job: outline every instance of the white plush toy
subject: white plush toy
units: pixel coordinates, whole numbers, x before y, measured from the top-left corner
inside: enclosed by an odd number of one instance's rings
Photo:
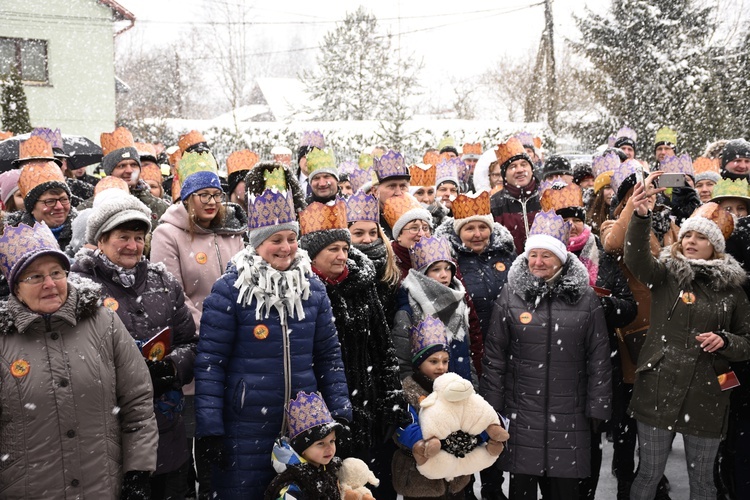
[[[376,487],[381,483],[370,470],[364,461],[356,458],[347,458],[343,460],[342,465],[338,472],[339,483],[341,492],[341,498],[344,500],[374,500],[371,492],[365,485],[369,483]]]
[[[446,373],[434,380],[432,393],[420,403],[419,422],[425,441],[434,438],[443,440],[456,431],[463,431],[473,437],[487,430],[494,442],[505,442],[508,438],[508,434],[500,425],[499,417],[491,405],[474,391],[471,382],[454,373]],[[445,479],[449,481],[458,476],[469,475],[487,468],[497,460],[499,452],[490,454],[486,444],[481,444],[464,456],[460,458],[442,449],[417,468],[422,475],[430,479]]]

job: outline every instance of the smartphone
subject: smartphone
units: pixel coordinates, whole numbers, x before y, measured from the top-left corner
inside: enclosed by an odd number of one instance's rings
[[[668,188],[685,187],[686,185],[685,174],[679,173],[663,173],[658,179],[658,186],[661,187]]]

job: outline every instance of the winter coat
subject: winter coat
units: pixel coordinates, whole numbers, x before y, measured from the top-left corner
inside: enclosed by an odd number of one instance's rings
[[[402,246],[396,241],[392,241],[391,243],[394,254],[395,261],[397,265],[401,272],[401,281],[405,278],[411,269],[412,267],[411,260],[411,256],[408,248]]]
[[[282,272],[273,270],[249,247],[235,256],[228,270],[214,285],[204,304],[197,358],[195,363],[197,436],[223,436],[226,467],[214,470],[212,485],[222,499],[262,498],[266,488],[275,475],[270,458],[274,439],[281,434],[286,402],[300,391],[320,391],[333,417],[351,420],[351,411],[340,347],[329,300],[319,279],[312,274],[308,254],[300,248],[289,270]],[[288,345],[289,370],[285,379],[284,345]]]
[[[353,416],[351,431],[353,450],[341,450],[342,456],[361,452],[383,442],[387,426],[393,424],[400,424],[409,417],[402,391],[397,358],[375,283],[375,270],[368,258],[354,248],[350,248],[347,263],[348,276],[337,284],[324,279],[326,291],[331,304],[336,329],[341,347],[341,355],[344,366]]]
[[[76,207],[82,202],[93,196],[94,192],[94,187],[89,183],[76,179],[66,177],[66,183],[71,193],[71,206]]]
[[[0,372],[0,437],[3,459],[0,475],[0,497],[7,499],[48,498],[81,498],[114,499],[120,498],[122,476],[125,471],[153,471],[156,465],[157,427],[153,412],[151,380],[143,357],[117,315],[99,304],[99,287],[87,280],[71,278],[68,283],[68,297],[59,310],[48,316],[32,312],[13,296],[0,304],[0,352],[3,368]]]
[[[130,188],[130,193],[142,202],[151,210],[152,226],[152,232],[161,221],[160,220],[170,206],[165,201],[160,198],[155,197],[150,191],[150,188],[146,182],[139,178],[137,185]]]
[[[175,366],[178,381],[173,388],[177,393],[174,397],[181,398],[181,386],[192,381],[197,337],[195,324],[186,305],[183,291],[172,275],[168,273],[162,264],[153,264],[144,259],[136,265],[135,284],[131,287],[124,287],[121,283],[116,270],[105,265],[97,250],[82,249],[77,255],[71,270],[100,284],[105,307],[115,311],[133,338],[139,341],[146,342],[166,327],[170,327],[172,339],[171,352],[166,356]],[[159,440],[157,474],[175,471],[189,459],[185,428],[181,412],[161,410],[168,398],[162,397],[156,401],[155,413],[159,430]]]
[[[479,392],[495,409],[512,419],[506,469],[513,473],[552,477],[583,478],[591,474],[590,426],[588,418],[609,420],[611,409],[611,365],[607,329],[600,301],[589,284],[587,269],[570,252],[559,277],[551,284],[531,275],[526,256],[519,256],[511,267],[508,280],[493,311],[491,328],[485,341],[485,354]]]
[[[671,197],[669,200],[669,205],[671,209],[671,214],[675,215],[675,222],[677,226],[682,225],[683,221],[692,215],[692,214],[701,204],[699,197],[695,189],[688,187],[681,188],[672,188]]]
[[[536,213],[541,210],[540,200],[536,180],[532,179],[531,183],[524,188],[519,188],[508,185],[498,192],[492,195],[490,199],[491,211],[495,221],[507,228],[512,235],[516,251],[520,255],[524,250],[524,245]]]
[[[652,303],[660,306],[651,308],[649,331],[639,357],[630,414],[640,422],[660,428],[702,437],[718,438],[725,433],[728,417],[730,391],[721,391],[716,376],[729,371],[729,362],[750,359],[750,326],[745,318],[750,305],[740,285],[747,278],[740,265],[729,255],[710,261],[690,260],[679,254],[672,256],[670,248],[665,248],[657,260],[650,254],[648,244],[650,217],[632,216],[627,234],[624,261],[636,278],[651,288]],[[722,332],[726,339],[727,346],[714,353],[702,351],[694,336],[705,332]]]
[[[341,498],[338,476],[338,472],[341,468],[342,462],[340,458],[334,456],[329,464],[322,466],[317,466],[305,461],[288,466],[285,470],[275,477],[265,492],[264,500],[327,500]]]
[[[55,230],[53,233],[62,251],[64,251],[71,241],[72,235],[72,221],[77,217],[77,210],[71,207],[69,214],[59,231]],[[10,212],[5,214],[4,224],[15,227],[22,223],[33,227],[36,221],[30,212],[20,211],[18,212]]]
[[[385,315],[389,328],[393,327],[395,313],[397,309],[396,296],[399,290],[399,284],[393,285],[382,281],[388,262],[388,254],[385,245],[391,243],[386,243],[379,238],[372,243],[365,245],[352,245],[367,256],[373,264],[375,268],[375,276],[378,293]]]

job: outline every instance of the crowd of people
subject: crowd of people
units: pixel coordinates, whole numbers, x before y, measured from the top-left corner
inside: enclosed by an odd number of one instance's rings
[[[636,132],[624,126],[587,161],[545,153],[541,140],[523,131],[486,150],[478,142],[458,146],[448,137],[413,164],[396,151],[374,146],[354,161],[339,161],[319,131],[304,132],[295,150],[277,145],[267,158],[247,149],[229,155],[224,177],[205,137],[193,130],[165,150],[135,141],[123,126],[101,136],[101,177],[69,161],[59,130],[37,129],[19,143],[12,169],[1,174],[0,299],[0,498],[247,499],[338,498],[347,457],[360,458],[379,480],[374,498],[502,498],[560,500],[595,498],[600,474],[613,470],[619,499],[670,499],[670,485],[664,471],[676,432],[684,439],[691,499],[750,498],[750,445],[748,302],[750,262],[750,143],[742,139],[716,141],[696,160],[679,152],[677,134],[665,126],[656,134],[652,151],[639,155]],[[440,376],[451,371],[490,403],[502,422],[477,435],[442,440],[422,433],[418,410]],[[461,457],[480,445],[498,459],[478,474],[438,479],[423,477],[419,468],[442,450]],[[613,442],[613,463],[602,463],[603,440]]]

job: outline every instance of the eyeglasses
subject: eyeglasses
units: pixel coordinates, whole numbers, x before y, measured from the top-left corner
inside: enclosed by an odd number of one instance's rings
[[[43,200],[38,200],[39,203],[43,203],[46,207],[51,208],[55,207],[58,202],[63,206],[68,206],[70,203],[70,199],[67,197],[62,197],[60,198],[55,198]]]
[[[68,275],[68,271],[62,270],[56,270],[47,275],[39,274],[34,274],[25,278],[19,281],[31,285],[38,285],[43,283],[48,275],[53,281],[60,281],[65,279]]]
[[[431,230],[430,226],[425,224],[426,225],[419,225],[408,227],[404,227],[403,230],[413,235],[417,234],[421,231],[429,235],[431,231]]]
[[[201,203],[205,204],[209,204],[212,200],[218,203],[223,203],[226,199],[225,193],[218,193],[214,194],[208,193],[193,193],[192,195],[198,197]]]
[[[497,179],[502,178],[502,173],[490,173],[490,177],[493,178]]]

